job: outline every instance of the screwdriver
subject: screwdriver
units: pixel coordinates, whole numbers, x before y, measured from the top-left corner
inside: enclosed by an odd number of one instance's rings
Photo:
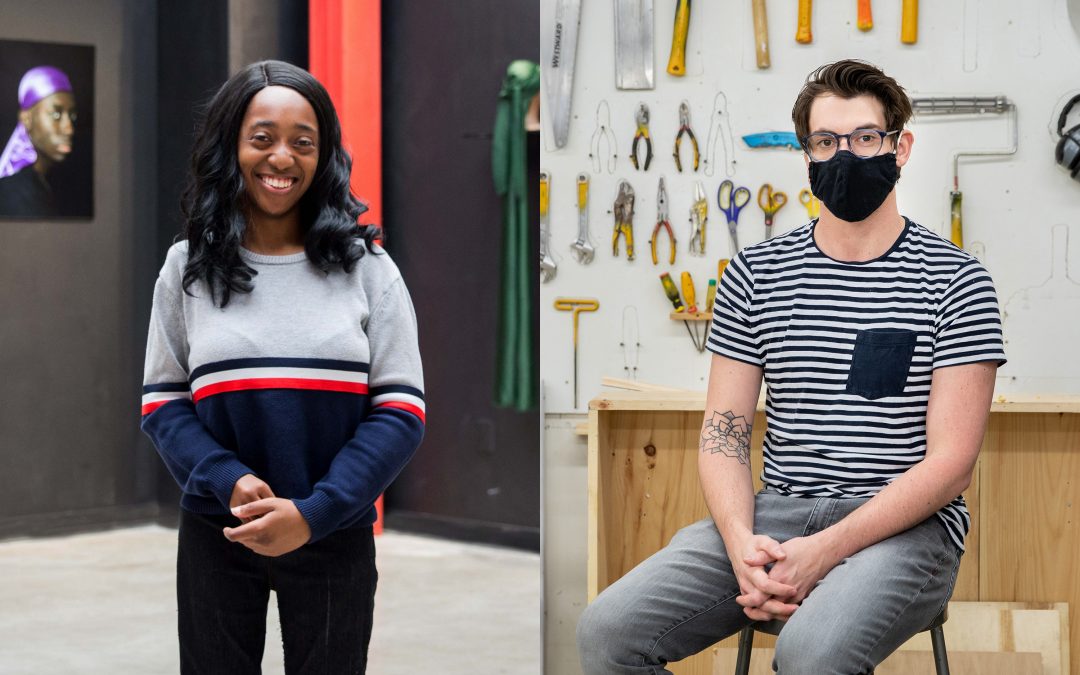
[[[681,284],[683,293],[683,297],[687,306],[687,311],[691,314],[697,314],[698,310],[696,304],[696,294],[691,274],[688,270],[681,273]]]
[[[686,309],[682,302],[677,288],[671,278],[669,273],[665,272],[660,277],[666,295],[673,305],[676,312],[682,312]]]

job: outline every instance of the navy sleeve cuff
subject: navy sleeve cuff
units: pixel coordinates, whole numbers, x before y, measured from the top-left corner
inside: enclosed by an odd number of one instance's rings
[[[301,514],[307,522],[311,531],[311,538],[308,543],[313,543],[327,536],[337,529],[339,523],[336,513],[340,513],[340,509],[336,509],[329,495],[317,489],[311,496],[304,499],[296,499],[292,500]]]

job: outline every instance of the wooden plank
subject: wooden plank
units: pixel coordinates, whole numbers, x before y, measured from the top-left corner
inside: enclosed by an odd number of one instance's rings
[[[1025,652],[967,652],[949,650],[950,675],[1043,675],[1041,654]],[[875,670],[875,675],[936,675],[932,652],[920,651],[909,651],[895,653]],[[771,666],[774,649],[754,647],[748,675],[774,675]],[[737,656],[737,649],[726,648],[718,650],[711,675],[729,675],[733,672]]]
[[[973,652],[1026,652],[1040,654],[1040,670],[1048,675],[1065,675],[1069,673],[1069,647],[1068,638],[1069,608],[1067,603],[977,602],[949,602],[949,618],[944,627],[946,644],[950,654],[955,650]],[[929,633],[923,631],[901,646],[900,650],[932,650]]]
[[[1080,621],[1075,613],[1080,605],[1080,516],[1080,416],[1056,414],[992,415],[988,431],[988,447],[982,458],[981,485],[980,595],[986,599],[1038,602],[1068,602],[1072,616],[1070,623],[1071,663],[1062,672],[1080,673]]]
[[[589,402],[591,407],[606,410],[645,410],[704,411],[706,391],[678,390],[669,391],[616,391],[604,392]],[[1007,397],[1002,395],[995,398],[991,406],[991,411],[998,413],[1080,413],[1080,396],[1028,395],[1027,396],[1011,395]],[[763,405],[759,404],[759,410],[763,409]]]
[[[951,602],[944,630],[952,675],[1001,673],[1012,675],[1044,673],[1048,675],[1065,675],[1068,671],[1068,643],[1062,639],[1068,632],[1068,608],[1065,604],[973,602]],[[914,636],[891,655],[875,670],[879,675],[917,675],[921,673],[934,674],[930,633],[925,631]],[[774,642],[772,636],[756,634],[751,673],[770,673]],[[732,673],[738,646],[732,637],[710,650],[713,660],[713,673]]]
[[[595,410],[590,410],[588,420],[589,427],[588,442],[587,488],[587,599],[590,603],[600,591],[598,576],[599,565],[604,558],[603,543],[598,523],[605,506],[600,497],[601,487],[599,483],[600,468],[599,449],[602,443],[606,442],[607,416],[602,426],[599,413]]]
[[[692,392],[692,390],[677,388],[634,380],[619,378],[604,375],[601,379],[601,386],[628,391],[647,392]]]

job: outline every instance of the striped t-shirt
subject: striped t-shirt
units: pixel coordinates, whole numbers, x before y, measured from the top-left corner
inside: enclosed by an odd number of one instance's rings
[[[763,483],[786,494],[811,497],[864,497],[873,495],[924,458],[926,450],[926,416],[933,369],[982,361],[1005,362],[998,304],[992,280],[980,261],[936,234],[905,218],[905,227],[893,246],[879,258],[863,262],[833,261],[819,249],[813,237],[816,220],[779,237],[745,248],[727,267],[717,293],[708,347],[714,353],[762,367],[767,390]],[[960,550],[971,520],[961,495],[936,513]]]

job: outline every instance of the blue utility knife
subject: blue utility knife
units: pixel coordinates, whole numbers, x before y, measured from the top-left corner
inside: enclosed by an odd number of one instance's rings
[[[794,132],[766,132],[747,135],[742,136],[745,143],[751,148],[782,147],[788,147],[794,150],[802,150],[796,135]]]

